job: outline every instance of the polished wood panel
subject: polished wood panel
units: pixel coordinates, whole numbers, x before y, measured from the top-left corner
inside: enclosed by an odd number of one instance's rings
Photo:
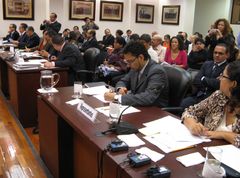
[[[0,141],[0,177],[8,176],[9,177],[16,177],[17,171],[25,176],[19,176],[24,177],[45,178],[51,175],[47,174],[39,161],[40,160],[39,156],[33,154],[33,150],[30,148],[33,146],[28,143],[24,134],[22,133],[25,131],[20,128],[21,127],[16,121],[11,114],[8,109],[6,101],[4,100],[1,91],[0,94],[0,136],[1,134]]]
[[[73,170],[74,177],[96,177],[98,173],[98,168],[97,161],[102,153],[103,153],[103,176],[105,178],[111,178],[121,174],[123,178],[133,177],[141,178],[146,176],[143,173],[151,166],[147,165],[139,168],[130,168],[130,166],[125,166],[121,164],[127,156],[127,154],[135,149],[131,149],[127,152],[115,153],[103,152],[107,146],[113,139],[116,139],[116,135],[110,134],[106,136],[100,137],[95,134],[101,131],[107,130],[109,126],[106,121],[107,117],[104,115],[99,113],[97,117],[97,122],[93,123],[76,110],[77,106],[67,105],[65,102],[72,99],[73,88],[71,87],[59,88],[59,92],[50,97],[44,95],[40,95],[38,102],[40,130],[40,150],[41,156],[46,162],[46,166],[50,165],[48,161],[54,162],[50,159],[55,159],[55,166],[51,165],[56,169],[49,168],[53,175],[57,177],[64,177],[61,171],[61,164],[69,165],[73,164],[74,170],[68,169],[64,170],[71,174]],[[197,151],[205,155],[205,151],[201,148],[204,146],[226,144],[226,142],[219,140],[208,143],[200,144],[194,148],[177,152],[167,154],[164,158],[156,163],[158,165],[166,165],[172,172],[171,177],[176,178],[181,177],[190,178],[197,177],[196,172],[202,168],[202,165],[194,166],[190,168],[186,168],[178,162],[176,161],[176,157],[189,153]],[[157,119],[170,114],[157,107],[138,107],[142,112],[125,115],[123,119],[139,128],[143,127],[142,123]],[[105,105],[95,98],[90,96],[84,96],[84,101],[93,107],[98,107]],[[47,151],[41,148],[53,143],[54,138],[59,141],[54,145],[54,149],[49,148]],[[164,154],[160,149],[144,140],[149,148]],[[66,146],[69,150],[73,149],[73,153],[60,151],[60,149],[66,149]],[[69,145],[59,144],[66,142],[69,141]],[[137,135],[142,138],[142,134],[138,133]],[[52,152],[56,157],[50,156]],[[53,137],[50,140],[47,136]],[[50,115],[55,117],[48,117]],[[155,164],[153,161],[151,165]],[[53,125],[51,127],[49,123]],[[53,119],[49,122],[47,121]]]

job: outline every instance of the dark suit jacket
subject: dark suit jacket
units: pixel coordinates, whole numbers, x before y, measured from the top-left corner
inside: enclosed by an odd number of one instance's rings
[[[18,43],[18,48],[23,49],[24,49],[29,37],[28,36],[26,33],[26,31],[22,36],[21,34],[18,40],[19,44]]]
[[[24,44],[24,48],[26,46],[28,48],[32,48],[38,46],[40,42],[40,39],[38,35],[34,32],[32,36],[28,37],[28,39],[26,43],[22,43],[23,46]]]
[[[130,70],[128,74],[127,74],[116,84],[116,88],[122,87],[126,87],[129,90],[131,90],[131,93],[122,96],[122,103],[123,105],[144,106],[148,106],[152,105],[164,107],[168,105],[168,81],[166,72],[160,64],[158,64],[152,60],[149,60],[149,62],[146,67],[141,77],[139,82],[137,82],[138,78],[138,71]]]
[[[83,43],[80,50],[83,52],[85,52],[87,49],[95,47],[93,48],[99,48],[98,42],[97,42],[96,38],[91,38],[91,39]]]
[[[206,93],[204,97],[205,98],[211,95],[214,91],[218,90],[220,86],[220,81],[216,78],[222,73],[225,68],[227,64],[227,61],[221,65],[216,67],[213,71],[214,61],[206,61],[202,66],[199,72],[195,78],[193,82],[194,87],[198,88],[197,89],[195,93],[195,94],[200,96],[202,91]],[[201,81],[201,79],[204,75],[205,76],[205,80],[203,81]]]
[[[83,58],[83,57],[80,52],[78,48],[72,44],[65,43],[64,47],[63,48],[60,52],[58,56],[58,60],[55,62],[55,66],[58,67],[69,67],[68,75],[68,79],[69,85],[73,85],[74,81],[76,78],[76,71],[79,70],[84,70],[85,68],[85,64]]]
[[[199,70],[203,64],[207,59],[208,55],[207,51],[204,49],[203,49],[199,51],[191,51],[188,56],[188,67],[193,69],[197,69]]]
[[[48,24],[41,24],[40,26],[40,30],[52,30],[58,33],[59,33],[59,32],[61,28],[61,23],[60,23],[56,21],[56,22]]]
[[[112,35],[108,36],[104,35],[103,37],[102,44],[104,44],[105,47],[107,47],[111,45],[113,46],[114,40],[114,36]]]
[[[4,40],[8,40],[9,41],[11,39],[15,41],[17,41],[19,37],[19,33],[16,31],[13,32],[8,34],[4,39]]]

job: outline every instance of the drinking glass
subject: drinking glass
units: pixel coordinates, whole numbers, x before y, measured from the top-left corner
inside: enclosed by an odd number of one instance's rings
[[[225,176],[225,171],[223,167],[221,167],[221,161],[222,153],[222,149],[217,147],[210,147],[208,148],[207,149],[206,156],[204,165],[202,170],[199,175],[200,177],[209,178],[221,178]]]
[[[43,90],[48,91],[49,95],[50,94],[51,89],[57,84],[60,78],[60,75],[58,73],[54,73],[54,75],[51,70],[42,70],[41,73],[40,82],[40,86]]]
[[[74,94],[71,96],[74,98],[82,98],[83,89],[82,84],[82,82],[77,81],[75,82],[74,83]]]
[[[110,102],[109,109],[109,118],[111,123],[116,122],[117,122],[120,114],[120,104],[116,102]]]

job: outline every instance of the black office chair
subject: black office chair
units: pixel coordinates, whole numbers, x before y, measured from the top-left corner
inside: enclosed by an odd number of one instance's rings
[[[166,72],[168,77],[169,87],[169,106],[161,109],[178,115],[182,113],[183,109],[184,108],[179,107],[182,100],[185,97],[188,90],[191,86],[192,82],[190,73],[187,71],[178,67],[168,66],[164,66],[164,68]]]
[[[87,70],[78,70],[77,73],[77,78],[81,79],[83,83],[97,81],[98,75],[99,70],[98,69],[97,64],[98,66],[98,57],[100,53],[100,50],[97,48],[88,48],[84,53],[84,54],[83,58],[85,63],[86,69]]]

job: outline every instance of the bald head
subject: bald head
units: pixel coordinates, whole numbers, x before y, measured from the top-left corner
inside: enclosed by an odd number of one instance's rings
[[[156,34],[158,35],[154,35],[152,38],[152,46],[155,47],[156,47],[162,43],[162,39],[160,35]]]

